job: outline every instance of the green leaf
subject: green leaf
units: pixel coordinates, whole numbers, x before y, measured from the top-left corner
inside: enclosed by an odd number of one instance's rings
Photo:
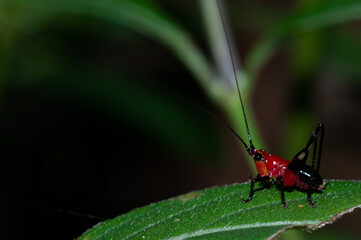
[[[357,207],[361,207],[361,181],[341,181],[329,180],[327,189],[321,194],[315,193],[311,196],[317,203],[316,209],[309,206],[306,199],[307,194],[299,191],[285,192],[288,208],[284,209],[280,199],[280,193],[275,187],[257,191],[252,201],[246,204],[239,200],[248,196],[250,184],[246,183],[212,188],[193,192],[143,207],[137,209],[113,219],[101,223],[84,233],[78,240],[133,239],[185,239],[189,238],[206,239],[263,239],[274,236],[288,228],[303,226],[312,229],[316,229],[332,222],[343,214],[350,212]]]

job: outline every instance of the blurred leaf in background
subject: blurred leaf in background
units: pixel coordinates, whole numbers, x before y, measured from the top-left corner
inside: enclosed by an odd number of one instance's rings
[[[191,104],[168,91],[174,91],[205,107],[222,119],[227,118],[244,135],[243,122],[234,89],[229,90],[217,70],[219,66],[209,55],[217,47],[210,44],[201,12],[212,10],[197,2],[169,1],[105,1],[35,0],[30,3],[25,0],[0,0],[0,98],[1,184],[5,226],[4,238],[15,232],[14,239],[35,234],[40,238],[38,229],[32,225],[23,226],[24,222],[44,223],[49,232],[43,231],[43,236],[48,237],[48,233],[59,232],[59,239],[77,236],[96,222],[64,214],[50,214],[37,208],[30,210],[22,204],[83,212],[110,218],[143,205],[196,189],[246,180],[249,169],[239,152],[238,143],[224,128]],[[332,1],[226,1],[224,5],[238,51],[242,89],[246,101],[252,108],[246,106],[255,140],[260,140],[258,147],[289,158],[302,148],[319,120],[327,123],[321,174],[326,178],[359,178],[360,161],[355,157],[361,144],[358,136],[360,132],[360,78],[361,50],[360,31],[361,3],[354,0]],[[59,226],[66,226],[67,231],[60,230]]]

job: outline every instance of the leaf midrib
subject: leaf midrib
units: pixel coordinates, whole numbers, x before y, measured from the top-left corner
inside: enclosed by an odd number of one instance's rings
[[[197,208],[209,203],[223,198],[227,196],[233,195],[240,192],[233,192],[226,195],[198,205],[195,205],[188,209],[181,211],[176,214],[172,214],[166,218],[165,218],[147,226],[125,237],[124,239],[128,239],[133,236],[145,231],[150,228],[160,224],[169,219],[182,213],[187,212],[195,208]],[[219,221],[224,218],[244,212],[246,212],[255,209],[262,208],[266,206],[274,205],[278,205],[280,203],[278,202],[267,203],[250,207],[251,208],[240,209],[232,213],[226,214],[199,228],[199,229],[203,229]],[[278,225],[272,223],[279,223],[292,224],[294,223],[298,225],[314,224],[319,222],[323,220],[315,220],[313,221],[292,221],[270,222],[263,224],[269,224],[269,226],[274,226]],[[214,232],[222,231],[222,229],[226,231],[245,228],[241,226],[252,226],[260,223],[255,223],[253,224],[242,224],[237,226],[233,229],[233,227],[225,228],[214,228],[219,230]],[[170,238],[168,239],[178,239],[175,237],[184,236],[182,235],[193,237],[192,233],[193,234],[199,232],[203,232],[210,231],[213,229],[208,229],[204,230],[198,230]],[[340,196],[344,194],[342,194],[336,192],[332,193],[324,194],[325,197],[332,196]],[[303,197],[299,197],[288,201],[289,202],[295,202],[299,201],[303,199]],[[114,226],[113,229],[118,226]],[[194,236],[200,236],[199,234]],[[353,192],[352,190],[348,192]],[[268,226],[268,225],[264,225],[264,226]],[[209,232],[208,234],[213,232]]]
[[[257,223],[250,224],[246,224],[229,227],[215,228],[203,230],[199,230],[169,238],[166,239],[169,240],[173,240],[184,239],[192,237],[205,235],[224,231],[231,231],[241,229],[257,228],[260,227],[285,226],[292,225],[303,226],[311,224],[316,224],[320,221],[276,221],[278,222]]]

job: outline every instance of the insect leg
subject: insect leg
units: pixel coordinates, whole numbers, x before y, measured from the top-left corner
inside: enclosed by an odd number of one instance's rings
[[[315,140],[313,145],[314,145],[313,151],[312,162],[312,169],[315,169],[316,158],[317,152],[317,139]],[[318,161],[319,163],[319,160]]]
[[[322,146],[324,131],[324,124],[319,122],[315,130],[310,137],[310,138],[305,148],[303,149],[295,155],[292,161],[297,160],[300,162],[296,165],[304,164],[306,163],[307,157],[310,150],[313,144],[318,144],[314,143],[317,141],[318,135],[321,130],[320,142],[320,146],[318,150],[318,154],[317,161],[318,161],[316,169],[318,172],[320,165],[320,161],[322,150]],[[312,163],[312,168],[314,169],[315,164],[316,160],[316,153],[317,149],[314,149]]]
[[[321,134],[319,139],[320,139],[318,152],[317,165],[316,171],[318,172],[320,167],[320,162],[322,150],[323,143],[324,131],[324,125],[323,123],[319,123],[318,126],[319,129],[320,127]]]
[[[250,193],[248,199],[242,199],[243,202],[246,203],[250,201],[251,200],[252,200],[254,193],[254,185],[256,182],[260,182],[264,181],[269,180],[269,177],[267,176],[260,177],[259,173],[256,178],[252,179],[250,176],[251,184]]]
[[[322,151],[323,140],[324,132],[324,124],[319,122],[315,130],[312,134],[308,143],[305,149],[307,149],[309,150],[313,142],[314,144],[313,154],[312,163],[312,169],[317,171],[318,173],[320,166],[320,162]],[[307,201],[312,207],[316,207],[316,202],[312,202],[311,196],[312,192],[311,186],[310,185],[307,194]],[[317,153],[317,138],[320,131],[319,145],[318,154]],[[316,159],[316,154],[317,156],[317,166],[315,169]],[[313,179],[313,174],[311,175],[312,179]]]
[[[280,185],[281,191],[281,198],[284,208],[287,208],[286,201],[285,202],[284,188],[283,177],[281,176],[280,175],[277,179],[278,184]]]
[[[319,122],[309,141],[310,144],[310,141],[312,145],[311,139],[313,142],[313,150],[312,165],[312,169],[317,171],[318,173],[320,166],[320,161],[322,150],[323,139],[324,133],[324,124]],[[319,131],[321,135],[320,135],[319,139],[320,141],[319,149],[317,149],[317,144]],[[311,176],[312,180],[314,180],[313,171]],[[315,169],[316,161],[316,155],[317,157],[317,166]],[[308,151],[309,149],[311,147],[308,147]],[[317,153],[318,150],[318,155]],[[309,187],[311,187],[310,185]]]
[[[312,190],[309,188],[307,195],[307,201],[312,207],[316,207],[316,201],[314,202],[312,202],[311,198]]]

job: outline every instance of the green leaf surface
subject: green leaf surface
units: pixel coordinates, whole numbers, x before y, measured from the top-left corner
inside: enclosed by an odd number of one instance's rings
[[[239,200],[248,196],[250,184],[246,183],[211,188],[186,194],[136,209],[128,213],[107,221],[100,223],[82,235],[78,240],[133,239],[255,239],[264,239],[276,236],[280,232],[288,228],[303,226],[309,228],[315,229],[332,222],[340,216],[351,211],[357,207],[361,207],[361,181],[342,181],[328,180],[328,189],[321,194],[315,193],[311,196],[317,203],[316,209],[309,206],[306,199],[307,194],[296,190],[284,193],[289,207],[284,209],[280,199],[280,192],[274,187],[257,191],[253,200],[245,205]]]

